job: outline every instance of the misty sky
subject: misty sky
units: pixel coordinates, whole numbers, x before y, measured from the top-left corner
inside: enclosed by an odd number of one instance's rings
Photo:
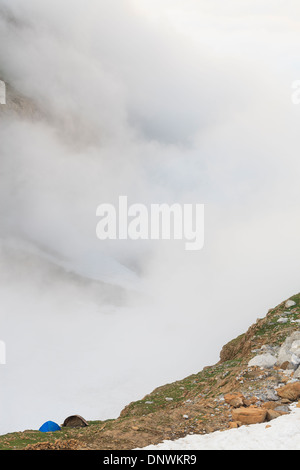
[[[48,418],[62,422],[68,414],[81,414],[87,419],[104,419],[117,416],[123,406],[157,386],[185,376],[217,361],[222,345],[244,331],[269,309],[298,291],[300,172],[299,147],[300,106],[291,103],[292,83],[300,78],[300,7],[297,1],[261,0],[103,0],[0,1],[0,76],[39,107],[44,117],[37,121],[0,114],[0,259],[1,339],[7,343],[7,364],[1,367],[0,432],[38,426]],[[96,236],[96,207],[101,203],[117,203],[119,195],[127,195],[130,203],[205,203],[205,246],[200,252],[186,252],[181,241],[99,241]]]

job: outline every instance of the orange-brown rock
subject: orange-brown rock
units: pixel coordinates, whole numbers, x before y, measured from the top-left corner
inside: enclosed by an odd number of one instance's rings
[[[290,363],[288,362],[290,361],[286,361],[284,362],[280,365],[280,369],[285,370],[287,369]]]
[[[236,408],[240,407],[244,405],[244,402],[242,398],[240,397],[236,397],[231,400],[230,399],[229,405],[234,408]]]
[[[267,414],[267,410],[253,406],[252,406],[248,408],[241,408],[233,409],[232,412],[232,417],[233,421],[239,421],[243,424],[247,424],[245,425],[252,424],[261,423],[265,421]]]
[[[261,407],[268,410],[272,410],[279,406],[279,403],[274,401],[267,401],[269,402],[265,402],[261,404]]]
[[[282,398],[287,399],[291,401],[295,401],[300,398],[300,382],[293,382],[295,383],[290,383],[280,388],[276,389],[277,394]]]
[[[242,400],[244,400],[244,396],[240,393],[229,393],[224,395],[224,399],[226,403],[230,404],[231,401],[235,399],[240,398]]]
[[[234,421],[230,422],[229,423],[228,428],[231,429],[238,428],[238,423]]]
[[[243,401],[245,406],[250,406],[256,403],[259,400],[255,397],[252,397],[248,399],[244,399]]]

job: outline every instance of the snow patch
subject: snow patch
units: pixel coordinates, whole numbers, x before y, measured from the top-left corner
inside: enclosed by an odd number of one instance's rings
[[[223,431],[218,431],[205,435],[189,435],[183,438],[173,441],[165,441],[161,444],[148,446],[143,449],[148,450],[243,450],[300,450],[300,409],[294,405],[290,405],[291,413],[277,418],[268,423],[255,424],[251,425]]]

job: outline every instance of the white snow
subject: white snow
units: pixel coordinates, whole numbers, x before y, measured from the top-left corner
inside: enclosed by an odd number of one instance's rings
[[[183,438],[173,441],[165,441],[161,444],[148,446],[143,449],[150,450],[252,450],[300,450],[300,408],[296,408],[296,405],[290,406],[292,412],[288,415],[284,415],[268,423],[256,424],[224,431],[218,431],[205,435],[189,435]]]

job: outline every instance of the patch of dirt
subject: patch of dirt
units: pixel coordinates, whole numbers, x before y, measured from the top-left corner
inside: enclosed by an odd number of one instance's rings
[[[77,440],[73,439],[67,440],[61,440],[57,439],[53,443],[49,442],[43,442],[31,445],[26,446],[24,450],[88,450],[88,447],[82,443]]]

